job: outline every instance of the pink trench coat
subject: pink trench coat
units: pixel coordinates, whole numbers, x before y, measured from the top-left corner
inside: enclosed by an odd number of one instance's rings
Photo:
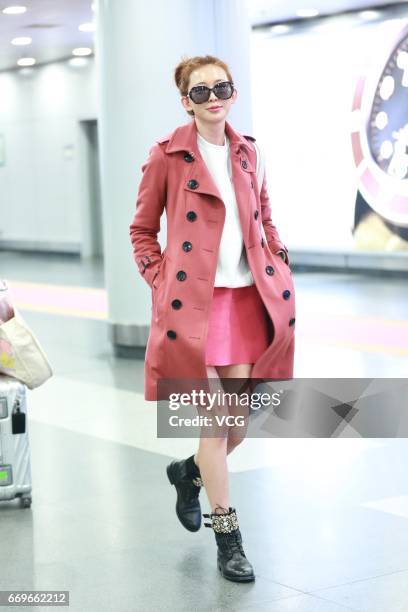
[[[153,144],[147,161],[142,166],[143,175],[139,188],[134,218],[130,226],[130,234],[134,258],[140,272],[152,290],[152,313],[150,331],[145,354],[145,400],[167,399],[167,395],[158,397],[157,386],[159,379],[207,379],[205,352],[209,318],[220,243],[225,217],[225,206],[197,146],[195,119]],[[252,378],[291,378],[293,374],[295,313],[294,290],[287,252],[271,219],[271,213],[265,178],[259,194],[256,176],[256,152],[251,137],[241,136],[226,122],[225,130],[229,139],[233,181],[249,266],[259,293],[266,308],[270,344],[253,366]],[[167,219],[167,244],[162,253],[157,236],[164,207]],[[287,264],[276,252],[284,249]]]

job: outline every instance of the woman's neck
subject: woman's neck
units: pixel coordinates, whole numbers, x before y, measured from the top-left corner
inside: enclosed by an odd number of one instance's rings
[[[198,133],[206,140],[212,144],[219,145],[221,146],[225,144],[225,120],[221,123],[212,124],[204,123],[196,119],[195,120]]]

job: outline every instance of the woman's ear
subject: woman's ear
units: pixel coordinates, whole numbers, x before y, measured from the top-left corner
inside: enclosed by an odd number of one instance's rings
[[[192,110],[190,99],[186,96],[182,96],[181,98],[181,102],[184,108],[187,112],[191,112]]]

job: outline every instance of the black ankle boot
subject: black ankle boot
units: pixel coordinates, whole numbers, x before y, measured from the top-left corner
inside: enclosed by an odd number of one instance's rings
[[[174,485],[177,492],[176,513],[183,526],[188,530],[194,532],[199,530],[201,526],[201,509],[198,497],[203,484],[198,466],[194,462],[194,455],[187,459],[179,461],[172,461],[167,467],[167,473],[170,483]]]
[[[203,514],[204,518],[211,518],[211,523],[203,523],[207,527],[212,527],[214,531],[218,549],[217,554],[217,559],[218,567],[224,577],[229,580],[239,582],[247,582],[255,580],[253,567],[247,559],[242,546],[242,538],[239,527],[235,509],[230,507],[228,513],[220,514]]]

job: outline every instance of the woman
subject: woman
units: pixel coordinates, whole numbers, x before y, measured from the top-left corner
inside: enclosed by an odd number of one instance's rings
[[[257,154],[253,137],[239,135],[225,119],[238,96],[228,66],[218,58],[206,56],[185,59],[175,68],[175,79],[184,109],[193,117],[191,123],[179,127],[152,147],[148,161],[142,167],[143,175],[139,188],[135,215],[129,230],[135,259],[141,274],[152,289],[152,318],[145,360],[145,400],[167,399],[173,384],[162,385],[163,379],[208,379],[216,374],[222,378],[290,378],[293,374],[295,304],[287,251],[272,222],[265,178],[259,187],[256,174]],[[183,526],[193,532],[201,527],[200,488],[204,485],[211,507],[210,519],[218,548],[218,567],[225,578],[235,581],[254,581],[254,570],[245,555],[235,509],[230,506],[226,457],[242,440],[232,426],[224,436],[201,437],[198,452],[185,460],[172,462],[167,468],[168,479],[177,489],[176,513]],[[157,236],[164,207],[167,219],[167,244],[162,254]]]

